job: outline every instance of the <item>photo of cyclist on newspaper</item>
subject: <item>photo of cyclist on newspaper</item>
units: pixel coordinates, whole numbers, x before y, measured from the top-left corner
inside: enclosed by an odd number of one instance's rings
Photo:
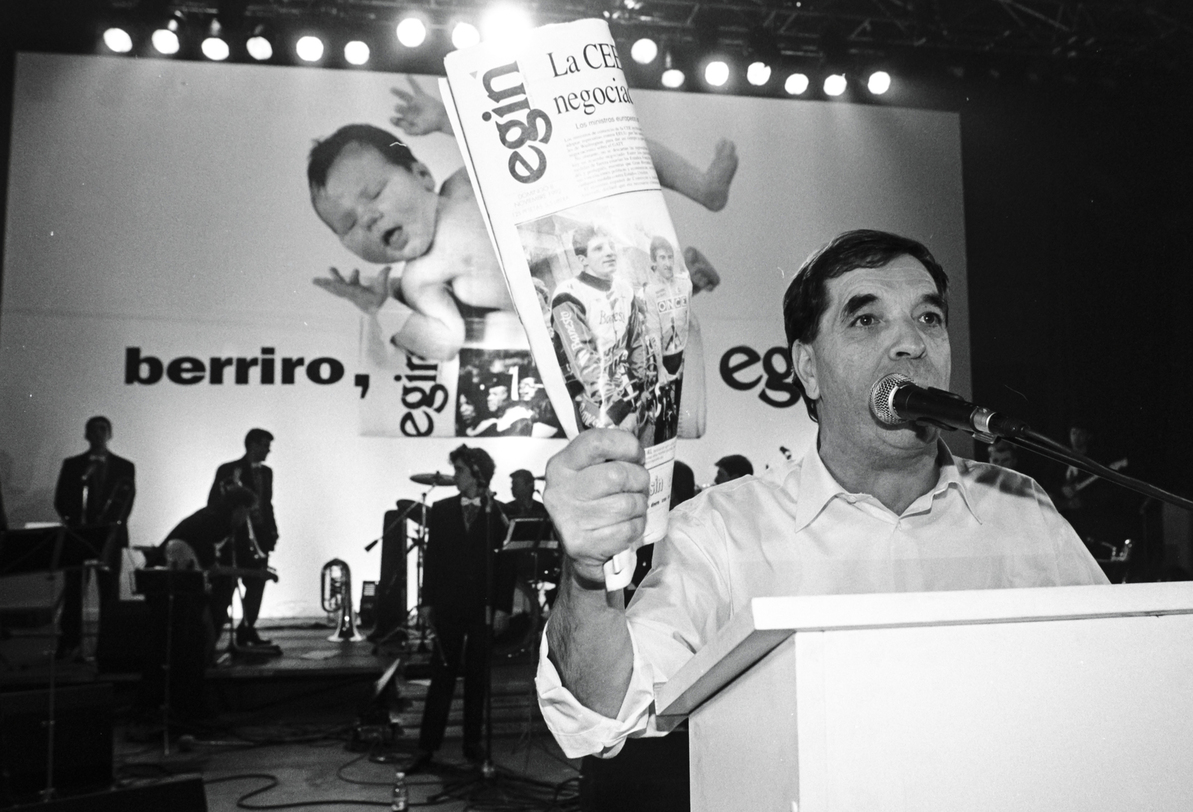
[[[688,270],[672,248],[674,236],[659,236],[671,230],[656,223],[643,198],[633,194],[620,196],[612,206],[608,201],[578,207],[518,226],[519,233],[536,288],[542,292],[544,319],[580,428],[617,427],[636,433],[645,448],[677,437],[680,386],[692,285]]]

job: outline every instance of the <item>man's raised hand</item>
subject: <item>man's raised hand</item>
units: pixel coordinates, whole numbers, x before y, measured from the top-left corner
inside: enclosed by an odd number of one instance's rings
[[[562,541],[573,578],[586,589],[604,589],[603,564],[616,554],[625,551],[642,539],[646,527],[649,475],[643,464],[644,454],[634,434],[616,429],[590,429],[583,432],[548,462],[543,499]]]

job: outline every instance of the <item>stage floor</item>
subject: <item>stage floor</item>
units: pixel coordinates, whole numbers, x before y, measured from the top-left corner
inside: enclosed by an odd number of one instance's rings
[[[132,713],[141,676],[137,672],[100,673],[94,662],[55,662],[54,679],[59,687],[109,681],[115,694],[114,775],[119,783],[135,785],[187,773],[202,775],[210,810],[232,810],[247,792],[271,786],[251,800],[253,804],[299,803],[314,809],[344,808],[338,801],[377,804],[388,802],[394,769],[406,765],[415,752],[431,650],[414,636],[376,646],[368,641],[334,642],[327,639],[333,630],[324,618],[262,619],[257,630],[282,648],[281,657],[227,656],[206,671],[206,687],[213,716],[187,728],[163,732],[161,721]],[[515,656],[497,657],[492,670],[492,729],[494,777],[483,781],[478,766],[467,763],[461,752],[462,691],[458,685],[445,740],[434,771],[410,777],[411,802],[449,811],[495,805],[503,809],[560,809],[574,806],[579,762],[566,759],[546,731],[533,694],[534,656],[527,645]],[[45,690],[50,676],[48,661],[5,671],[5,690]],[[387,690],[377,696],[377,682],[399,660]],[[397,727],[377,724],[377,711]],[[43,646],[52,651],[52,637]]]

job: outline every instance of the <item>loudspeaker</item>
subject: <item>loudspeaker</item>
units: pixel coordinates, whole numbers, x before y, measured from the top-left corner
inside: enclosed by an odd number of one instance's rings
[[[151,634],[152,617],[148,603],[144,600],[126,601],[113,600],[102,603],[96,654],[97,669],[101,673],[140,673],[144,670],[146,643]]]
[[[373,631],[369,636],[371,640],[379,640],[405,625],[407,600],[406,587],[406,568],[407,522],[412,511],[408,509],[407,500],[400,500],[399,505],[404,509],[385,512],[383,519],[382,552],[380,578],[377,585],[376,622]]]
[[[57,799],[48,803],[37,803],[13,808],[27,812],[160,812],[165,809],[174,812],[207,812],[208,807],[202,778],[198,774],[171,778],[148,784],[122,788],[114,788],[106,791]]]
[[[366,628],[373,628],[376,621],[377,581],[362,581],[358,617],[360,625]]]
[[[54,730],[53,787],[63,793],[80,792],[111,786],[113,770],[113,752],[112,689],[108,683],[58,687],[54,693]],[[50,692],[45,690],[0,693],[0,804],[35,801],[47,783],[48,729],[50,702]]]

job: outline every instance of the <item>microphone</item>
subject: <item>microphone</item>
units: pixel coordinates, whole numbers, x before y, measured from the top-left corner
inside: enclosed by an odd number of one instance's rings
[[[925,423],[949,430],[959,429],[970,433],[987,442],[995,437],[1016,437],[1030,430],[1025,423],[970,403],[954,393],[931,387],[921,387],[902,374],[890,374],[876,382],[871,390],[870,409],[875,418],[886,425],[896,425],[909,422]]]

